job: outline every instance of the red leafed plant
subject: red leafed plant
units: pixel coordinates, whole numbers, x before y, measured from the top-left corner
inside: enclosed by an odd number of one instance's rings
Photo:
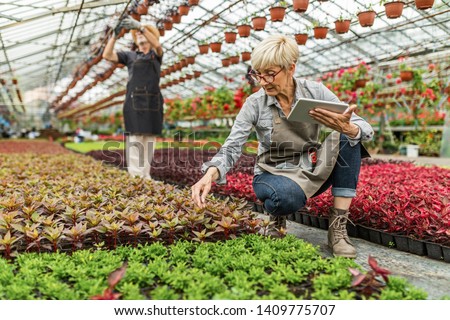
[[[351,286],[355,291],[365,296],[366,298],[371,296],[376,293],[381,293],[381,288],[385,286],[389,281],[388,275],[392,273],[389,270],[379,267],[377,261],[373,257],[369,255],[368,262],[372,270],[369,271],[365,274],[361,273],[358,269],[349,268],[350,273],[354,276],[351,285]],[[380,277],[384,280],[382,281],[378,278]]]
[[[113,292],[115,287],[123,277],[125,274],[127,266],[127,262],[124,262],[121,267],[118,268],[111,273],[108,277],[108,286],[101,295],[96,295],[92,297],[91,296],[91,300],[117,300],[121,297],[121,293]]]

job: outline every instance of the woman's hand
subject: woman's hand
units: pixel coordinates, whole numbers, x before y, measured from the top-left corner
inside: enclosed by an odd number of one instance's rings
[[[200,207],[200,208],[204,208],[206,204],[205,205],[207,195],[211,189],[212,182],[216,180],[219,176],[219,170],[215,167],[210,167],[207,171],[205,175],[194,185],[191,188],[192,195],[192,199],[196,205]]]
[[[347,135],[348,137],[353,138],[357,136],[359,131],[359,127],[351,122],[350,121],[352,114],[357,107],[356,105],[351,105],[341,114],[337,113],[320,108],[316,108],[310,111],[309,113],[311,117],[328,127],[339,132]]]

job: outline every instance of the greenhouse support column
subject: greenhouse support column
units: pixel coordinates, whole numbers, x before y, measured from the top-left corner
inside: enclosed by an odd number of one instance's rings
[[[443,130],[441,145],[440,156],[442,157],[446,157],[450,158],[450,112],[448,112],[446,116],[446,118]]]

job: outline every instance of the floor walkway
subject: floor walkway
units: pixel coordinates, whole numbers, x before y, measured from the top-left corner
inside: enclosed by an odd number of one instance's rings
[[[359,264],[366,270],[370,270],[368,263],[368,255],[373,256],[381,267],[386,268],[391,271],[393,275],[403,277],[415,286],[426,291],[429,299],[440,299],[444,296],[450,297],[450,264],[445,262],[432,259],[392,249],[379,245],[357,238],[351,238],[357,249],[358,255],[355,261]],[[332,253],[327,244],[327,231],[303,225],[292,221],[288,221],[287,228],[289,234],[292,234],[319,247],[323,256],[327,257],[331,257]]]
[[[422,156],[415,158],[405,156],[397,155],[380,154],[376,154],[371,156],[373,157],[371,158],[377,158],[385,160],[393,159],[396,160],[408,161],[413,162],[419,165],[432,165],[448,167],[450,168],[450,158],[434,157],[422,157]]]

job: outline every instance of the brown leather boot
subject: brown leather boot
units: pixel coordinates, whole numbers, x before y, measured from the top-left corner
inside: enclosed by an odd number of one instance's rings
[[[351,242],[348,236],[346,226],[349,219],[349,211],[334,208],[330,208],[330,213],[328,235],[328,246],[332,249],[334,256],[338,256],[350,258],[356,258],[356,250],[354,246]]]

